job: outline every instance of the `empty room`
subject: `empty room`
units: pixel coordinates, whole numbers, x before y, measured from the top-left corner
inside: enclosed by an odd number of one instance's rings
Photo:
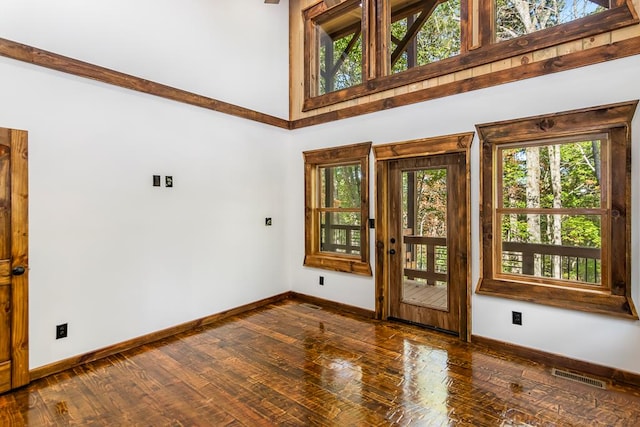
[[[640,113],[640,0],[0,0],[0,426],[214,426],[223,425],[640,426],[640,225]]]

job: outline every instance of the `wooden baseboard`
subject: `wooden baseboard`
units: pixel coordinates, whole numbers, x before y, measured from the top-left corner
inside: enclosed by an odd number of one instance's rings
[[[171,327],[93,351],[56,362],[30,370],[29,374],[32,381],[90,362],[110,356],[137,347],[153,342],[173,336],[180,333],[211,324],[229,317],[253,310],[260,307],[286,299],[291,298],[291,291],[280,294],[238,307]]]
[[[520,346],[513,344],[476,335],[472,335],[471,342],[506,354],[513,355],[537,362],[552,367],[556,367],[591,375],[610,380],[614,382],[640,387],[640,375],[625,371],[588,362],[576,360],[568,357],[535,349]]]
[[[263,306],[290,298],[353,314],[367,318],[374,318],[374,312],[366,309],[293,292],[290,291],[238,307],[178,325],[96,350],[69,358],[30,370],[29,374],[32,381],[73,368],[77,366],[97,360],[137,347],[182,333],[199,327],[206,326],[234,315],[245,313]]]
[[[277,302],[287,299],[294,299],[371,319],[375,318],[375,311],[290,291],[284,293],[178,325],[93,351],[30,370],[30,377],[32,381],[137,347],[203,326]],[[637,387],[640,387],[640,375],[622,370],[573,359],[563,356],[500,341],[476,335],[472,335],[470,342],[504,353],[524,358],[553,367],[558,367],[588,374]]]
[[[328,300],[291,291],[290,294],[291,298],[328,308],[332,308],[336,310],[357,315],[365,318],[374,319],[376,315],[374,311],[333,301]]]

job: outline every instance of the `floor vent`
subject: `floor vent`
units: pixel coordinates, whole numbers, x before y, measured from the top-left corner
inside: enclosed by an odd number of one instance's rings
[[[316,310],[320,310],[323,308],[319,306],[309,303],[302,303],[299,305],[312,309]]]
[[[606,389],[606,384],[604,381],[582,375],[554,368],[552,370],[552,375],[572,381],[581,383],[602,389]]]

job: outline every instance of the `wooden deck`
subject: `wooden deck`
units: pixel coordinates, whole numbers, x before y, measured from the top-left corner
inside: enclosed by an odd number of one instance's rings
[[[603,390],[551,376],[548,368],[525,360],[504,356],[450,337],[404,324],[373,321],[337,313],[329,309],[315,309],[296,300],[286,300],[203,328],[41,379],[22,389],[0,396],[0,426],[55,426],[78,425],[129,426],[311,425],[344,426],[394,425],[463,426],[640,426],[640,389],[616,386]]]
[[[444,310],[448,309],[448,303],[447,296],[448,288],[444,286],[429,285],[416,281],[404,279],[403,286],[403,302]]]

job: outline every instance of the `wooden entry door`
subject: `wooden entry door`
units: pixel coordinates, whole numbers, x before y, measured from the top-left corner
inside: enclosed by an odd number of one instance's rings
[[[28,247],[28,225],[27,144],[27,132],[0,128],[0,393],[27,384],[29,380],[28,357]]]
[[[389,182],[389,317],[420,324],[459,335],[461,331],[461,315],[466,322],[467,258],[467,193],[466,158],[465,153],[453,153],[390,161],[388,170]]]

